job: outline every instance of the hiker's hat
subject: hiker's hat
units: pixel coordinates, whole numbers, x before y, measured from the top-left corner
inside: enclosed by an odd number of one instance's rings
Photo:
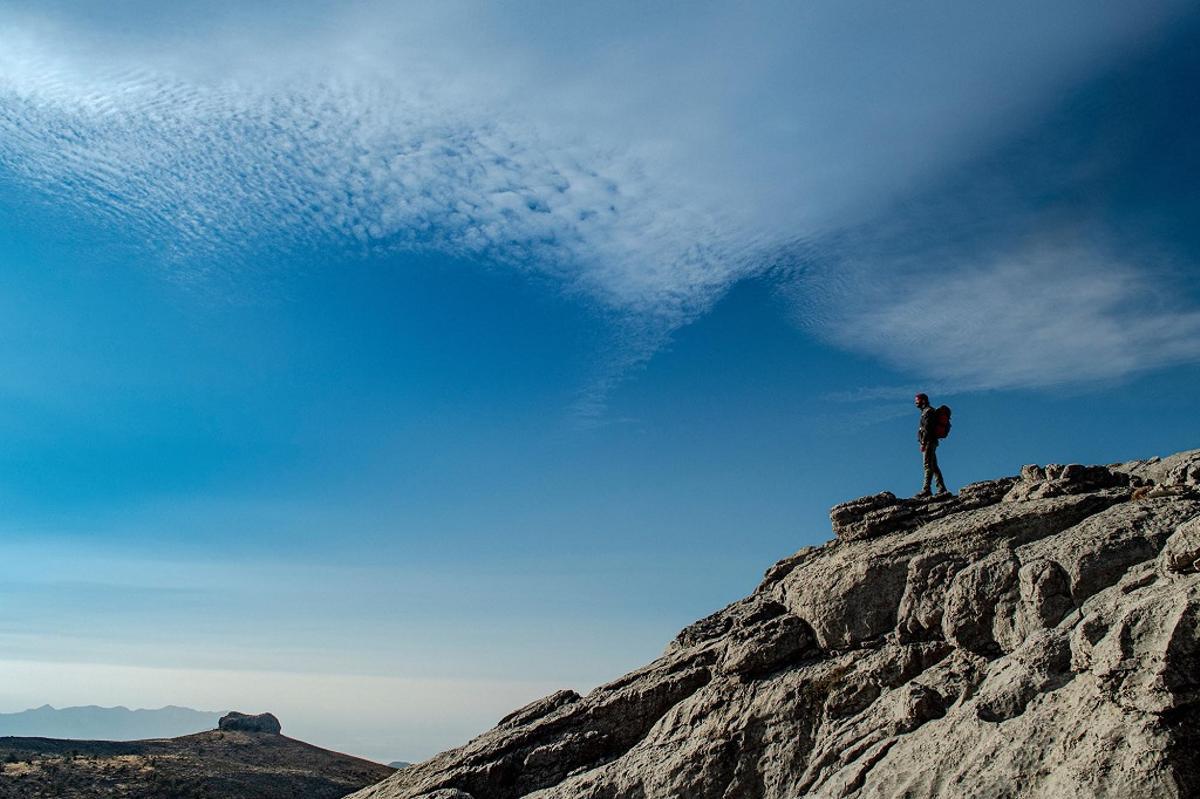
[[[917,393],[914,398],[916,402],[922,402],[920,401],[928,402],[928,398],[927,394],[923,393]]]

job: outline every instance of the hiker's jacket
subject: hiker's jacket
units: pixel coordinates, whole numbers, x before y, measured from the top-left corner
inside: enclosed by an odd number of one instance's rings
[[[931,405],[927,405],[921,412],[920,420],[918,430],[918,441],[921,446],[929,446],[936,447],[938,442],[934,429],[937,413],[935,408]]]

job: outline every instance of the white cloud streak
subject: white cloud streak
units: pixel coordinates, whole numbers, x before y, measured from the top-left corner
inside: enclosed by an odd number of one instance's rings
[[[844,347],[868,351],[959,390],[1054,386],[1072,382],[1110,380],[1180,362],[1200,360],[1200,312],[1171,296],[1172,279],[1142,266],[1113,261],[1108,251],[1032,244],[980,263],[957,264],[955,269],[922,269],[913,281],[912,275],[882,276],[828,320],[827,333]]]
[[[337,71],[319,78],[285,71],[250,85],[238,70],[219,80],[192,82],[161,72],[112,68],[65,58],[36,37],[9,37],[0,65],[0,163],[29,183],[115,222],[172,258],[180,270],[266,239],[310,246],[333,240],[369,247],[421,247],[545,272],[612,309],[679,323],[740,275],[756,241],[737,226],[721,223],[722,210],[667,192],[639,160],[584,142],[547,142],[534,127],[477,97],[462,98],[453,84],[408,74],[400,84],[367,70],[348,77]]]
[[[957,17],[936,3],[914,9],[766,6],[752,14],[710,8],[669,20],[633,13],[578,18],[544,8],[481,9],[477,6],[360,4],[335,12],[318,6],[311,25],[248,12],[207,24],[153,25],[133,37],[39,15],[0,14],[0,168],[50,196],[109,222],[159,254],[182,280],[237,262],[264,246],[434,250],[544,275],[622,321],[624,340],[580,408],[595,414],[619,374],[649,357],[675,329],[701,314],[732,284],[770,268],[774,252],[864,219],[926,172],[995,140],[1050,90],[1168,19],[1175,3],[1165,0],[1136,14],[1116,8],[1085,16],[1035,5],[994,18]],[[891,357],[897,351],[835,329],[833,339]],[[879,319],[877,338],[894,341],[906,310]],[[818,293],[845,303],[832,279]]]

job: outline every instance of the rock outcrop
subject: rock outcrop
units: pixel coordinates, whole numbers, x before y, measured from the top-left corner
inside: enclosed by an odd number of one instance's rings
[[[235,731],[255,733],[281,734],[281,725],[277,717],[270,713],[265,713],[253,715],[232,711],[219,719],[218,729],[225,731]]]
[[[917,502],[882,493],[838,506],[831,513],[836,540],[803,550],[771,567],[755,593],[684,629],[653,663],[585,695],[564,690],[516,711],[479,737],[353,795],[357,799],[728,799],[821,797],[1160,798],[1200,794],[1200,449],[1167,458],[1106,466],[1029,466],[1014,477],[967,486],[955,497]]]

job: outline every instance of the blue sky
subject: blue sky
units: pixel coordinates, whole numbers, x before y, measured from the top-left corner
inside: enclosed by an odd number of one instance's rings
[[[1198,446],[1200,274],[1197,270],[1196,15],[1182,2],[1147,3],[823,3],[560,6],[528,4],[290,4],[10,3],[0,14],[0,687],[0,710],[83,703],[273,710],[302,739],[386,760],[420,758],[465,740],[517,705],[558,687],[585,689],[652,658],[681,626],[748,592],[772,561],[828,537],[827,507],[865,492],[919,488],[912,392],[954,405],[955,429],[941,456],[952,488],[1045,461],[1109,462]]]

